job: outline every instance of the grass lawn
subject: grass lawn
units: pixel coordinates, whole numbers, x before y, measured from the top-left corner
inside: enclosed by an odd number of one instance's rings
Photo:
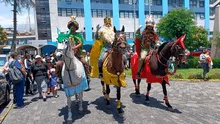
[[[198,81],[202,80],[202,76],[203,70],[200,68],[197,69],[197,68],[182,69],[178,68],[176,73],[174,74],[176,75],[170,76],[169,76],[172,81],[172,79],[175,80],[193,80]],[[207,76],[210,81],[220,81],[220,68],[214,68],[216,69],[211,69],[209,73],[207,73]],[[126,70],[126,75],[129,77],[131,77],[131,70],[129,69],[130,70]]]

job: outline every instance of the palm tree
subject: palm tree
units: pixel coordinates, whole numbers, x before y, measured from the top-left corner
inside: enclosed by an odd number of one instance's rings
[[[29,9],[31,7],[35,7],[35,2],[34,4],[33,0],[0,0],[0,2],[6,2],[4,3],[9,4],[13,6],[13,27],[14,29],[13,34],[13,38],[11,48],[11,52],[15,51],[16,49],[16,43],[17,27],[17,12],[20,13],[21,13],[21,9],[24,8]]]

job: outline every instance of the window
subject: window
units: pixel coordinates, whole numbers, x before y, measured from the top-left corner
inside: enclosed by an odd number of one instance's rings
[[[106,17],[107,13],[106,15],[106,10],[102,10],[102,13],[103,17]]]
[[[62,16],[66,16],[66,8],[62,8],[62,13],[61,11]]]
[[[124,12],[120,12],[120,18],[124,18],[125,16],[124,17]]]
[[[97,17],[102,17],[102,12],[103,11],[99,10],[97,12]]]
[[[128,12],[123,13],[125,14],[125,18],[129,18],[129,16]]]
[[[197,1],[195,0],[190,0],[190,7],[197,7]]]
[[[199,7],[204,7],[204,1],[199,1]]]
[[[58,16],[62,16],[61,12],[61,8],[58,8]]]
[[[76,11],[76,9],[72,9],[72,14],[73,16],[77,16]]]
[[[92,10],[92,15],[93,17],[97,17],[97,11],[96,10]]]
[[[112,17],[112,11],[111,10],[107,10],[107,17]]]
[[[83,14],[82,9],[77,9],[77,16],[79,17],[83,17]]]
[[[72,16],[72,10],[68,8],[67,11],[67,16]]]
[[[112,0],[91,0],[91,3],[112,3]]]

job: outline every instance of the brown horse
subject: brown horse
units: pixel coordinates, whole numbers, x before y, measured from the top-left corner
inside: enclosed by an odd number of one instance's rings
[[[185,35],[176,40],[177,41],[163,43],[159,48],[158,50],[154,50],[152,54],[149,59],[146,59],[145,64],[145,66],[141,74],[141,78],[146,78],[146,81],[148,84],[146,96],[146,102],[149,103],[149,94],[151,87],[151,83],[153,83],[157,82],[161,83],[164,95],[165,104],[167,105],[168,109],[168,110],[173,111],[172,107],[169,102],[168,100],[167,93],[166,84],[169,84],[168,79],[168,74],[170,74],[168,71],[168,61],[170,57],[175,57],[176,59],[176,63],[177,65],[181,62],[183,57],[185,54],[185,48],[186,50],[184,43]],[[131,59],[135,62],[135,59],[138,59],[137,54],[134,54]],[[131,65],[133,69],[137,69],[137,64],[135,63]],[[137,70],[132,70],[132,74],[133,73],[137,72]],[[148,58],[150,56],[146,57]]]
[[[112,45],[112,49],[104,59],[103,57],[103,67],[102,65],[103,73],[102,83],[104,86],[104,82],[106,85],[106,89],[105,93],[106,103],[109,107],[110,105],[110,99],[109,95],[110,93],[110,89],[109,85],[113,85],[116,86],[117,90],[117,109],[119,114],[121,114],[124,112],[122,108],[121,109],[121,104],[120,100],[121,96],[121,87],[125,87],[127,85],[125,81],[124,68],[124,59],[123,55],[125,52],[127,47],[127,43],[126,38],[124,31],[124,26],[123,26],[121,31],[117,31],[114,26],[115,38]]]

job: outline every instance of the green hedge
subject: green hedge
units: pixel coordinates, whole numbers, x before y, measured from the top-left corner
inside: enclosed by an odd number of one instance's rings
[[[184,66],[181,67],[183,68],[201,68],[200,64],[198,63],[199,59],[199,57],[189,57],[188,60],[188,64]],[[213,64],[213,68],[220,68],[220,58],[212,58]]]

